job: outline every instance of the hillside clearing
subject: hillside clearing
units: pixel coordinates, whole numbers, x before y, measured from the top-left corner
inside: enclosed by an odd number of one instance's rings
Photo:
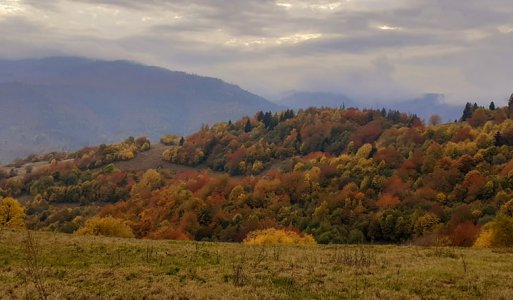
[[[95,237],[84,237],[46,232],[32,232],[33,239],[37,243],[42,255],[38,256],[23,247],[27,232],[4,229],[0,234],[0,295],[9,298],[37,298],[37,291],[26,271],[41,271],[44,290],[50,299],[64,298],[83,299],[92,297],[125,299],[130,298],[215,299],[287,299],[291,298],[326,299],[430,299],[447,298],[470,299],[513,299],[513,250],[481,250],[458,248],[426,248],[403,246],[256,246],[237,244],[142,240]],[[42,262],[40,269],[27,263],[27,258],[40,258]]]

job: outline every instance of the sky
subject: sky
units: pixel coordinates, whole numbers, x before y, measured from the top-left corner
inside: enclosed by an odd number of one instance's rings
[[[206,76],[217,77],[271,99],[276,99],[288,91],[322,91],[345,94],[353,98],[384,101],[405,99],[427,93],[443,93],[448,103],[459,104],[468,101],[503,103],[513,91],[513,0],[330,0],[326,1],[262,0],[237,1],[233,0],[202,1],[182,0],[0,0],[0,58],[11,59],[67,55],[104,59],[125,59]]]

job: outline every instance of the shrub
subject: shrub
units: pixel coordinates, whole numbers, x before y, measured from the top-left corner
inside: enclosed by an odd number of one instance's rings
[[[513,246],[513,217],[499,216],[493,221],[488,223],[484,226],[482,231],[474,244],[474,247],[479,248],[507,247]]]
[[[97,235],[112,237],[133,238],[134,235],[130,227],[125,224],[123,220],[114,218],[109,216],[110,217],[94,217],[88,220],[75,234],[82,235],[92,235],[99,236]]]
[[[174,135],[167,134],[162,137],[161,136],[160,142],[165,145],[171,146],[172,145],[178,145],[179,143],[180,138],[178,136]]]
[[[294,231],[281,229],[269,228],[268,229],[260,230],[253,231],[248,234],[242,243],[253,245],[270,244],[317,244],[312,235],[306,234],[301,234]]]
[[[24,227],[24,223],[25,215],[24,209],[17,200],[13,198],[8,197],[6,198],[0,199],[0,227],[3,226],[13,228]]]
[[[469,247],[473,245],[477,238],[479,234],[479,226],[470,221],[465,222],[457,225],[449,237],[452,243],[452,245],[456,246]]]

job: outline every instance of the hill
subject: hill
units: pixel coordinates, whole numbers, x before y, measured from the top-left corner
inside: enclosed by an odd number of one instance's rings
[[[459,118],[463,107],[448,104],[444,102],[444,96],[439,94],[426,94],[416,98],[401,100],[390,99],[383,101],[361,101],[357,99],[353,99],[343,94],[338,94],[322,92],[310,92],[294,91],[275,102],[285,107],[296,109],[304,109],[313,106],[320,107],[322,106],[335,108],[342,107],[353,107],[362,109],[372,107],[378,109],[385,108],[418,115],[420,118],[427,121],[433,115],[439,115],[444,122],[451,122]]]
[[[263,98],[250,93],[236,86],[215,78],[203,77],[125,61],[104,61],[70,57],[52,57],[52,58],[11,61],[0,60],[0,102],[2,106],[0,113],[0,161],[7,162],[30,154],[61,150],[73,150],[88,145],[111,143],[131,135],[144,135],[153,139],[157,139],[166,132],[182,135],[190,133],[200,128],[201,124],[231,119],[236,119],[259,110],[277,110],[277,106]]]
[[[43,156],[33,156],[0,172],[0,197],[18,197],[26,209],[28,227],[34,229],[48,229],[72,233],[84,226],[89,218],[110,216],[127,223],[135,237],[155,239],[181,239],[234,242],[243,240],[249,232],[267,227],[282,227],[310,234],[320,243],[360,243],[364,242],[435,244],[471,246],[481,234],[488,238],[479,241],[481,246],[512,245],[513,241],[493,233],[513,230],[513,184],[511,180],[513,165],[513,119],[509,118],[511,107],[503,107],[490,110],[469,104],[463,122],[426,126],[415,116],[396,111],[318,108],[296,111],[287,110],[279,113],[259,112],[253,117],[246,117],[234,122],[223,122],[207,126],[182,140],[177,136],[162,137],[163,145],[153,145],[145,138],[129,138],[118,144],[88,147],[73,153],[53,153]]]

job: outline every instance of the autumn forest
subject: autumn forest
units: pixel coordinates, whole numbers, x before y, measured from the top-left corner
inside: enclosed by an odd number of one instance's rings
[[[234,242],[242,242],[252,231],[275,228],[311,237],[320,244],[380,243],[493,247],[512,245],[513,211],[513,95],[507,107],[497,107],[492,103],[487,108],[468,103],[460,119],[442,125],[437,115],[424,122],[416,116],[390,110],[362,110],[351,108],[311,108],[297,111],[259,112],[253,116],[203,127],[191,136],[164,135],[158,143],[143,138],[129,137],[121,143],[84,148],[74,153],[50,153],[19,160],[2,170],[0,183],[1,225],[17,225],[13,212],[17,206],[30,229],[53,230],[68,233],[135,237],[139,238]]]

